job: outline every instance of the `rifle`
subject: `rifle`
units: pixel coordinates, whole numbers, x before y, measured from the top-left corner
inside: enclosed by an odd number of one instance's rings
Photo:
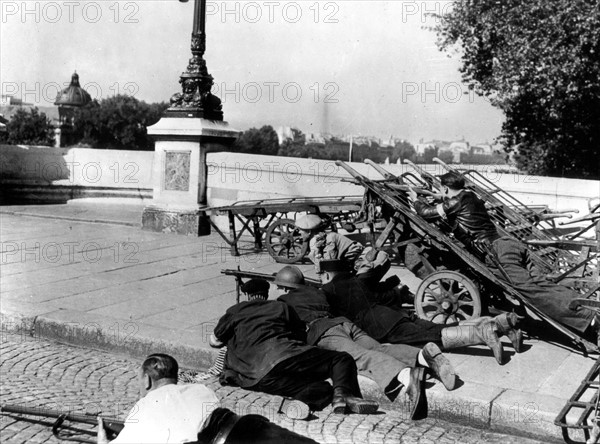
[[[16,414],[57,418],[52,427],[52,432],[58,439],[86,443],[96,443],[96,439],[92,440],[83,438],[73,438],[74,434],[66,435],[63,431],[62,435],[60,429],[65,421],[69,421],[73,423],[80,423],[84,424],[97,425],[98,421],[97,419],[98,415],[88,413],[84,414],[66,413],[54,410],[41,408],[31,408],[18,405],[2,405],[0,408],[0,413]],[[109,440],[115,439],[124,427],[124,422],[113,418],[103,418],[103,423]],[[69,426],[64,426],[64,428],[69,428],[76,431],[81,434],[85,434],[96,437],[96,433],[89,430],[80,429]]]
[[[221,270],[221,273],[225,275],[234,276],[236,279],[236,291],[237,301],[239,304],[240,298],[240,288],[242,284],[243,286],[242,278],[253,279],[263,279],[268,281],[272,283],[275,279],[276,274],[269,274],[246,271],[241,271],[238,266],[238,270],[231,269],[227,269]],[[305,277],[305,283],[306,285],[318,288],[322,286],[321,281]]]

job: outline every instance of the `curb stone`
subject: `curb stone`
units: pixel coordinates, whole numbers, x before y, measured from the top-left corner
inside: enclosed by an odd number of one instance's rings
[[[134,334],[119,337],[110,326],[115,324],[111,319],[92,316],[82,312],[76,317],[66,309],[37,316],[28,316],[17,313],[7,313],[3,309],[0,313],[1,332],[17,334],[32,338],[42,338],[72,345],[102,350],[141,359],[154,352],[165,352],[176,356],[182,367],[200,370],[209,368],[217,357],[218,351],[195,344],[181,336],[186,332],[136,324],[140,327]],[[549,442],[562,442],[561,430],[553,424],[556,412],[536,411],[533,417],[515,421],[506,412],[518,413],[510,409],[515,405],[525,405],[531,402],[530,395],[512,390],[504,390],[475,383],[467,383],[453,392],[447,392],[439,382],[432,387],[432,382],[427,382],[429,416],[492,431],[510,432],[518,436],[539,439],[545,439]],[[359,374],[359,383],[364,397],[379,401],[382,411],[390,410],[401,412],[403,418],[408,418],[407,406],[401,402],[390,403],[375,382]],[[562,407],[563,401],[554,397],[553,404]],[[82,322],[68,322],[63,319],[69,317]],[[525,411],[529,415],[534,413]]]

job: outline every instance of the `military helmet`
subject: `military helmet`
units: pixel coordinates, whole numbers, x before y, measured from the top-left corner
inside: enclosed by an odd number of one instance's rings
[[[304,275],[299,268],[295,266],[290,265],[284,267],[277,273],[275,277],[274,284],[278,286],[292,288],[298,288],[304,285],[305,283]]]
[[[299,229],[306,230],[312,230],[321,228],[324,224],[324,220],[319,216],[315,214],[308,214],[296,220],[295,224]]]

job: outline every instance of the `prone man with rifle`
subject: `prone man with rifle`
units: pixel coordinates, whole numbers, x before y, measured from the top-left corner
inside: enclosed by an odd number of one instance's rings
[[[139,372],[140,390],[142,397],[134,406],[124,422],[86,415],[67,414],[41,409],[29,409],[13,406],[2,406],[2,413],[16,413],[60,418],[53,428],[56,437],[65,440],[99,444],[112,443],[144,444],[148,443],[235,444],[260,442],[270,444],[290,443],[295,444],[315,444],[314,440],[295,433],[271,423],[267,418],[259,415],[248,415],[240,416],[225,408],[221,408],[219,401],[214,392],[203,384],[177,384],[178,374],[178,362],[172,357],[165,354],[152,354],[145,359]],[[65,419],[76,423],[99,424],[96,440],[61,435],[58,431]],[[90,433],[84,430],[74,429],[81,433]]]

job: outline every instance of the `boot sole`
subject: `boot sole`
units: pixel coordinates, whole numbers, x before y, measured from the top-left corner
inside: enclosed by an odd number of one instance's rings
[[[427,343],[423,349],[423,354],[425,359],[430,367],[443,384],[448,391],[451,391],[455,389],[457,384],[457,376],[450,362],[443,354],[437,345],[433,343]]]
[[[372,414],[377,412],[379,407],[378,403],[366,401],[361,402],[347,402],[347,409],[353,413],[360,414]]]
[[[284,414],[287,418],[297,420],[303,420],[308,418],[310,414],[310,409],[308,405],[301,401],[292,399],[284,399],[280,407],[279,411]]]

